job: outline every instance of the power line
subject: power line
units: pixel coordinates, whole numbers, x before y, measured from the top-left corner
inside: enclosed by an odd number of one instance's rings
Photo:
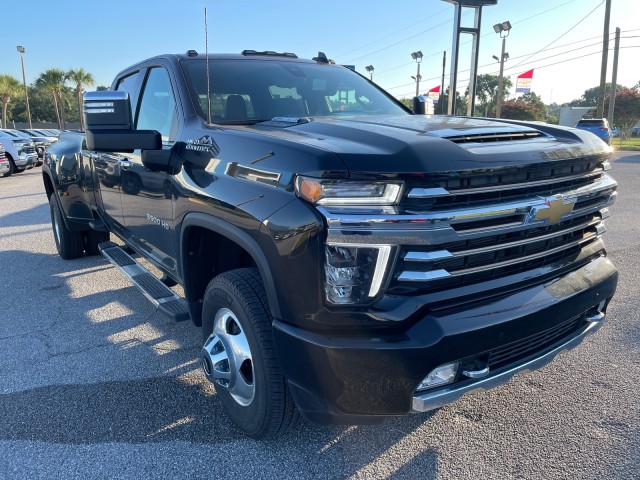
[[[514,25],[523,23],[529,20],[577,1],[578,0],[570,0],[566,2],[530,16],[523,19],[512,22]],[[430,30],[429,29],[388,46],[357,58],[351,60],[345,63],[352,63],[360,59],[399,44],[404,41],[415,37]],[[383,75],[387,72],[393,70],[409,65],[409,62],[389,69],[376,72],[377,76]],[[439,51],[424,55],[424,59],[439,55],[442,51]],[[488,32],[480,37],[483,38],[493,34],[493,32]],[[462,42],[461,45],[465,45],[471,42],[469,39],[468,41]],[[466,15],[470,14],[472,12],[468,11],[463,14]],[[444,50],[450,53],[450,47]],[[440,24],[432,28],[443,25]]]
[[[515,66],[521,65],[521,64],[526,62],[528,59],[533,57],[542,51],[546,50],[550,46],[560,39],[566,35],[585,20],[593,13],[604,4],[604,0],[602,0],[600,4],[599,4],[593,9],[584,17],[574,25],[554,40],[544,47],[537,52],[533,54]]]
[[[538,61],[545,60],[577,51],[586,48],[592,47],[600,44],[600,42],[582,46],[574,49],[568,50],[536,60]],[[549,50],[554,50],[568,46],[585,42],[596,38],[600,39],[600,36],[596,36],[558,46],[548,49]],[[409,83],[386,88],[386,90],[391,90],[397,88],[402,88],[409,85],[413,85],[413,83]],[[433,77],[422,79],[425,81],[437,80],[442,77],[438,75]],[[510,58],[516,59],[528,56],[530,59],[531,53],[525,53],[525,54]],[[507,70],[512,70],[523,64],[521,61],[519,64],[505,68]],[[632,36],[626,35],[621,37],[621,39],[640,38],[640,36]],[[478,67],[479,69],[495,65],[493,62],[491,63],[485,64]],[[640,31],[640,29],[636,29],[632,30],[624,30],[625,33],[629,32]],[[460,70],[459,73],[465,73],[470,71],[470,69]],[[448,78],[450,74],[446,74],[445,77]],[[498,73],[495,71],[490,73],[493,74]],[[540,50],[535,53],[539,53],[543,50]]]
[[[593,52],[575,57],[570,58],[561,60],[556,62],[545,65],[539,66],[532,67],[538,70],[552,66],[579,59],[584,58],[595,55],[601,54],[601,51]],[[640,48],[640,45],[634,45],[632,46],[624,46],[618,47],[621,49],[636,48]],[[550,56],[546,58],[551,58]]]
[[[597,52],[592,52],[582,55],[565,59],[552,63],[545,65],[537,65],[532,68],[537,70],[564,63],[596,55],[602,53],[599,51],[595,51]],[[620,49],[640,48],[640,45],[633,45],[631,46],[621,46]],[[402,97],[413,94],[411,92],[404,92],[401,94],[395,94],[396,97]],[[562,54],[560,54],[540,59],[541,60],[552,58]],[[396,87],[397,88],[406,86],[413,85],[413,83]],[[464,88],[469,84],[463,84],[459,87]],[[628,37],[631,38],[639,38],[638,36]],[[441,77],[434,77],[431,80],[437,79]],[[576,51],[580,49],[576,49],[572,51]],[[426,82],[431,79],[426,79]],[[566,53],[571,53],[569,52],[563,52]]]
[[[448,10],[448,7],[445,8],[437,12],[402,28],[384,36],[379,38],[374,41],[351,50],[340,54],[335,57],[341,57],[349,54],[372,45],[377,43],[386,38],[391,37],[399,33],[438,15]]]
[[[446,21],[442,22],[431,27],[416,34],[406,38],[397,42],[374,51],[356,58],[350,60],[346,63],[353,63],[356,61],[382,51],[390,48],[411,39],[421,35],[440,26],[450,23],[447,19]]]

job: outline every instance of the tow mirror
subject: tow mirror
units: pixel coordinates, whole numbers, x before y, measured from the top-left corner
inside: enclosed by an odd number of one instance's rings
[[[97,91],[84,94],[83,110],[86,129],[86,142],[88,150],[111,152],[126,152],[130,153],[137,149],[146,150],[156,150],[162,148],[162,142],[160,133],[154,130],[133,130],[131,107],[128,92],[120,91]]]

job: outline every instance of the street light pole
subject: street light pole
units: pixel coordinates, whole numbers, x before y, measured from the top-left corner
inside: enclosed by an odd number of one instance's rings
[[[419,96],[419,86],[421,78],[420,71],[420,64],[422,60],[423,56],[422,51],[419,51],[411,53],[412,58],[417,62],[417,72],[416,77],[411,77],[415,79],[416,83],[416,96]]]
[[[502,40],[502,47],[500,59],[500,70],[498,82],[498,95],[496,105],[496,118],[500,118],[501,114],[502,101],[503,97],[503,73],[504,69],[505,53],[506,37],[508,36],[511,29],[511,25],[509,21],[506,21],[499,24],[494,25],[494,32],[499,33]],[[502,32],[506,32],[504,36]]]
[[[22,46],[17,46],[17,50],[21,56],[21,61],[23,81],[25,92],[26,109],[27,113],[29,128],[32,129],[32,122],[28,94],[28,90],[26,82],[25,72],[24,65],[24,53],[26,52],[26,48]]]
[[[506,37],[502,37],[502,48],[500,60],[500,68],[498,86],[498,94],[496,106],[496,118],[500,118],[501,112],[503,93],[504,86],[503,83],[504,59],[505,55],[505,51]]]
[[[373,65],[369,65],[365,67],[365,69],[370,75],[370,79],[372,82],[373,78],[374,69]]]

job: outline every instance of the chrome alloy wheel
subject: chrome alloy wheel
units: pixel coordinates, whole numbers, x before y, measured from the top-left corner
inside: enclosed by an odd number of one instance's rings
[[[242,406],[248,406],[252,402],[255,395],[254,370],[251,352],[247,338],[235,314],[227,308],[222,308],[216,314],[213,327],[213,332],[206,341],[202,350],[202,366],[205,374],[210,381],[226,389],[236,402]]]

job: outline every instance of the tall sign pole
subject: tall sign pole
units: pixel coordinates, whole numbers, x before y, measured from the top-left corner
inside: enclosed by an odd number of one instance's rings
[[[448,106],[448,114],[456,114],[456,99],[457,79],[458,61],[460,42],[460,34],[464,33],[473,35],[472,46],[469,88],[469,99],[467,109],[467,115],[473,115],[475,107],[476,85],[480,31],[482,10],[482,6],[487,6],[496,5],[498,0],[442,0],[446,2],[453,4],[455,8],[454,14],[452,52],[450,82]],[[461,27],[462,8],[472,8],[475,10],[473,27]]]

